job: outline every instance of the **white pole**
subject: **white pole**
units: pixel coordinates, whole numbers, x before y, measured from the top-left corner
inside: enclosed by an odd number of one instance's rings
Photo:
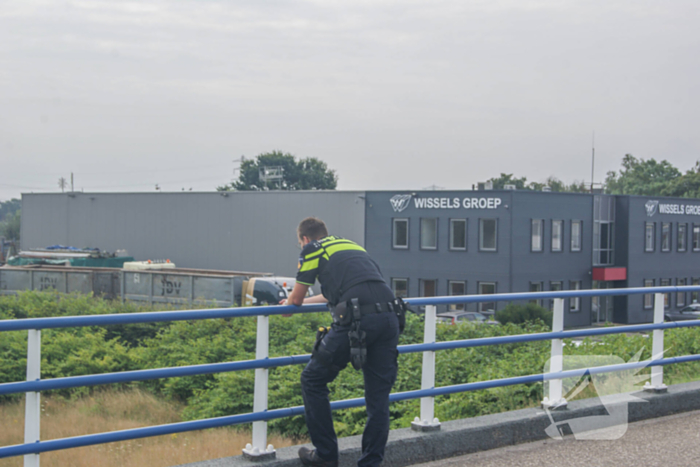
[[[653,366],[651,369],[651,385],[648,381],[644,387],[644,391],[659,392],[667,392],[667,386],[663,384],[663,366]],[[653,330],[652,356],[651,361],[663,358],[664,348],[664,329]],[[654,324],[659,324],[664,322],[664,308],[665,302],[663,293],[656,293],[654,297]]]
[[[40,416],[41,412],[40,403],[40,392],[26,392],[25,419],[25,431],[24,444],[35,443],[40,440]],[[41,330],[28,330],[28,337],[27,372],[26,381],[36,381],[40,379],[41,352]],[[24,456],[24,467],[40,467],[40,454],[29,454]]]
[[[541,406],[551,409],[566,407],[567,402],[562,396],[562,379],[549,380],[549,396],[544,398]],[[563,343],[562,339],[552,339],[551,346],[550,366],[549,373],[561,372],[563,369]],[[564,328],[564,298],[554,298],[552,332],[561,332]]]
[[[439,420],[434,417],[434,397],[423,397],[420,402],[421,408],[420,418],[416,417],[412,425],[412,429],[420,431],[432,431],[439,430],[440,426]],[[433,389],[435,384],[435,351],[423,351],[422,378],[421,389]],[[434,343],[436,338],[436,305],[427,305],[425,312],[424,343]]]
[[[253,422],[252,439],[252,444],[247,444],[243,452],[244,456],[258,460],[265,458],[272,458],[276,457],[276,453],[272,445],[267,445],[267,421],[257,421]],[[259,368],[255,370],[255,377],[254,402],[253,411],[257,413],[267,411],[268,405],[268,369],[264,368]],[[269,316],[258,316],[257,321],[256,360],[268,359],[269,355]]]

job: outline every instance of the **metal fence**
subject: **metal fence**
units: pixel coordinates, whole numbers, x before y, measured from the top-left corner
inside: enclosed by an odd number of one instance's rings
[[[0,383],[0,394],[26,393],[25,426],[25,444],[0,447],[0,458],[24,455],[24,466],[39,466],[39,453],[92,445],[247,423],[253,423],[252,442],[243,450],[247,457],[274,456],[274,448],[267,444],[267,420],[304,414],[303,406],[267,410],[268,368],[307,363],[311,355],[300,355],[269,358],[269,315],[326,311],[325,305],[308,305],[303,307],[276,306],[198,310],[7,320],[0,321],[0,332],[28,330],[27,382]],[[391,402],[421,398],[420,415],[412,424],[414,429],[425,431],[439,429],[439,422],[434,416],[434,397],[443,395],[513,385],[549,381],[549,392],[543,401],[544,406],[555,407],[567,404],[562,395],[562,378],[651,367],[651,381],[644,389],[655,391],[663,391],[663,365],[700,361],[700,354],[663,358],[663,331],[670,328],[700,326],[700,320],[664,323],[664,293],[700,292],[700,286],[664,287],[519,293],[405,299],[411,306],[425,306],[424,343],[399,346],[399,353],[423,352],[421,389],[390,394]],[[41,347],[41,329],[242,317],[257,316],[257,332],[256,355],[254,360],[48,379],[40,379]],[[255,369],[255,387],[253,413],[244,414],[44,441],[40,441],[40,392],[48,390],[245,370]],[[537,300],[554,299],[552,332],[436,342],[436,306],[442,305],[502,301]],[[435,375],[435,352],[441,350],[538,341],[551,340],[551,366],[547,373],[438,387],[434,387]],[[563,331],[564,299],[593,296],[632,295],[631,294],[654,294],[654,323]],[[588,336],[653,331],[652,358],[647,361],[563,371],[563,339]],[[332,410],[364,406],[364,397],[331,402]]]

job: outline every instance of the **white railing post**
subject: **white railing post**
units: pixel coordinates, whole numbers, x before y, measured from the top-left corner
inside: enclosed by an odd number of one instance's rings
[[[559,409],[566,408],[567,402],[562,393],[562,379],[554,379],[548,381],[549,393],[548,397],[544,397],[542,404],[542,408],[553,409]],[[551,352],[549,373],[557,373],[563,370],[563,339],[551,339]],[[564,328],[564,298],[554,298],[553,315],[552,332],[561,332]]]
[[[24,444],[37,443],[40,439],[40,416],[41,412],[39,392],[27,392],[25,406],[25,429]],[[40,379],[41,354],[41,330],[28,330],[28,337],[27,370],[26,381],[36,381]],[[24,467],[40,467],[40,454],[29,454],[24,456]]]
[[[663,382],[663,366],[653,366],[651,369],[651,383],[645,383],[644,390],[648,392],[667,392],[667,387]],[[652,355],[651,360],[657,360],[663,358],[664,348],[664,329],[658,329],[653,331]],[[664,308],[665,302],[663,293],[656,293],[654,297],[654,324],[659,324],[664,322]]]
[[[252,444],[247,444],[243,451],[244,456],[253,460],[259,460],[276,457],[276,451],[272,445],[267,445],[267,421],[257,421],[253,422],[252,435]],[[253,412],[260,412],[267,411],[268,405],[268,368],[257,368],[255,372],[254,401]],[[267,359],[269,356],[269,316],[257,316],[257,323],[256,354],[256,360]]]
[[[422,397],[420,404],[420,418],[417,416],[410,426],[417,431],[435,431],[440,429],[440,423],[438,419],[434,417],[434,397]],[[433,389],[435,384],[435,351],[423,351],[422,379],[421,389]],[[424,343],[434,343],[436,338],[436,305],[427,305],[425,312]]]

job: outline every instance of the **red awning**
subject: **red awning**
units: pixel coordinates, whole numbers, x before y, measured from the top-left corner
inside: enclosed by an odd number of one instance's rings
[[[599,268],[594,267],[592,271],[592,276],[593,280],[598,281],[610,281],[627,280],[627,272],[625,267],[607,267],[609,268],[597,267]]]

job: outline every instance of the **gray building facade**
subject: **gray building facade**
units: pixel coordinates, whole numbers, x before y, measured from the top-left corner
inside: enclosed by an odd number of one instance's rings
[[[314,215],[325,220],[331,232],[362,244],[381,266],[384,276],[398,295],[429,296],[700,284],[700,200],[610,195],[487,190],[483,191],[344,192],[340,191],[198,193],[23,194],[22,241],[24,249],[58,244],[114,250],[124,248],[138,259],[169,259],[181,267],[266,272],[282,275],[295,275],[297,251],[295,228],[301,218]],[[636,323],[651,322],[653,313],[651,295],[567,299],[565,305],[565,326],[585,326],[599,322]],[[698,299],[697,294],[668,294],[665,305],[676,310]],[[468,310],[491,312],[504,307],[504,302],[467,305]],[[540,305],[551,308],[551,300],[542,300]]]
[[[399,294],[403,288],[408,296],[450,295],[581,289],[591,288],[591,254],[592,197],[583,195],[517,191],[401,192],[368,192],[366,247],[382,267],[387,280]],[[570,326],[590,325],[590,313],[582,312],[591,308],[590,299],[567,300],[565,325]],[[503,307],[504,303],[490,302],[466,307],[472,311],[492,312]],[[570,246],[572,222],[577,223],[577,245],[573,250]],[[553,221],[557,226],[554,249],[552,235]],[[549,301],[540,301],[541,306],[550,306]],[[405,228],[408,242],[401,237]]]
[[[109,251],[124,249],[138,260],[155,259],[171,259],[178,267],[274,273],[278,275],[293,276],[296,272],[298,252],[296,228],[301,217],[315,216],[325,219],[329,227],[363,244],[365,208],[362,192],[320,191],[294,192],[122,193],[22,194],[21,238],[23,249],[38,248],[59,244],[80,247],[95,247]]]

